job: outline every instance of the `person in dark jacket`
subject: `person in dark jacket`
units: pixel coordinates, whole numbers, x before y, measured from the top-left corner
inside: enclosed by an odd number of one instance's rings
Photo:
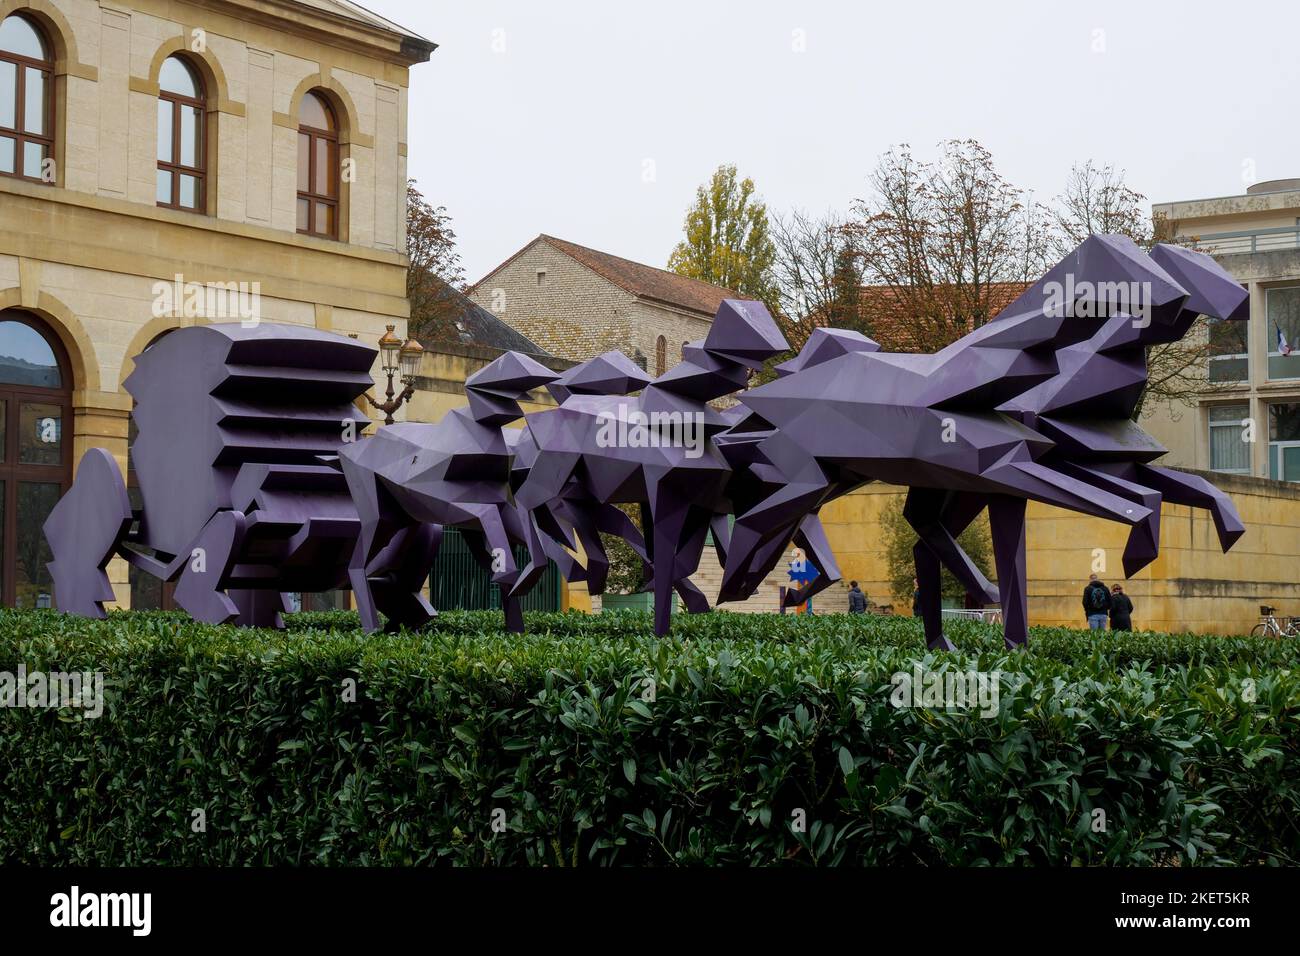
[[[867,611],[867,599],[865,594],[860,589],[857,580],[850,582],[850,589],[848,595],[848,609],[850,614],[865,614]]]
[[[1099,578],[1097,574],[1093,572],[1083,593],[1082,602],[1089,629],[1106,629],[1111,603],[1110,592]]]
[[[916,578],[913,579],[914,588],[912,606],[912,613],[914,617],[921,617],[919,582]]]
[[[1132,601],[1124,592],[1121,584],[1115,584],[1112,588],[1109,616],[1111,629],[1117,631],[1132,631],[1131,615],[1134,608]]]

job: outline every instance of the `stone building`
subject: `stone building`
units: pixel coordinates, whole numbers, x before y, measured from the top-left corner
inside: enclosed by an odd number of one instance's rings
[[[679,363],[684,344],[704,338],[721,302],[736,292],[542,234],[487,274],[469,291],[472,299],[553,355],[582,362],[613,349],[621,350],[654,376]]]
[[[0,604],[32,606],[51,602],[42,525],[86,447],[105,446],[126,471],[130,397],[122,387],[135,355],[172,328],[211,321],[273,321],[331,329],[374,342],[390,324],[406,332],[405,186],[408,70],[429,57],[435,45],[345,0],[0,0],[0,437]],[[121,606],[131,603],[126,563],[116,559],[109,570]]]

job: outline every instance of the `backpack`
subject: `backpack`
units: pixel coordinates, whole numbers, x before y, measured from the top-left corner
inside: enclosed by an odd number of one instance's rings
[[[1089,608],[1094,611],[1099,613],[1107,611],[1107,593],[1104,586],[1099,584],[1094,584],[1089,587]]]

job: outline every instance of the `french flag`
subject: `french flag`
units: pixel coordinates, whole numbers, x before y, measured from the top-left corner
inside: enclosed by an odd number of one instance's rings
[[[1275,324],[1277,329],[1278,345],[1278,350],[1281,355],[1288,356],[1292,353],[1292,347],[1288,342],[1280,326],[1281,325]]]

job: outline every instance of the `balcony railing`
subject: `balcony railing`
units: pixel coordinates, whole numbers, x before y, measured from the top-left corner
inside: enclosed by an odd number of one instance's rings
[[[1300,248],[1300,225],[1249,230],[1212,233],[1183,237],[1190,241],[1193,249],[1215,255],[1251,253]]]

